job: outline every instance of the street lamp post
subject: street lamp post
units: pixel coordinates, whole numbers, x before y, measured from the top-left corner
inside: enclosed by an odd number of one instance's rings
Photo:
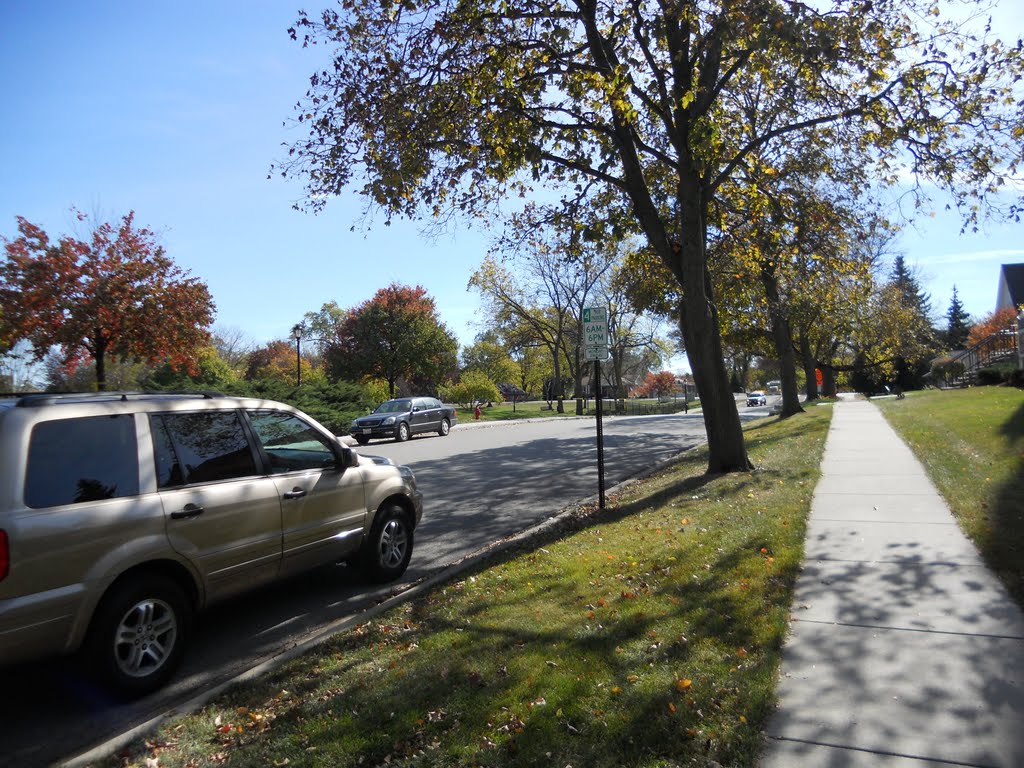
[[[297,387],[301,387],[301,339],[304,330],[302,324],[296,324],[292,329],[292,334],[296,344],[296,373]]]

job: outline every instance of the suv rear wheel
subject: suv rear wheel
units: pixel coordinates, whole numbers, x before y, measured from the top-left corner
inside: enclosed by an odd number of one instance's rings
[[[392,581],[400,577],[406,571],[413,549],[413,526],[406,511],[399,504],[391,504],[380,509],[377,514],[369,536],[364,543],[360,558],[360,566],[366,578],[374,582],[381,583]]]
[[[145,576],[137,580],[125,581],[117,585],[105,596],[93,618],[85,650],[92,667],[113,690],[132,698],[146,694],[160,687],[170,678],[181,659],[191,629],[192,609],[184,593],[176,583],[162,576]]]

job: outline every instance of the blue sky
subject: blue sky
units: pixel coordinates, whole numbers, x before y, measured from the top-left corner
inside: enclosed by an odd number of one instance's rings
[[[0,0],[0,148],[0,234],[13,238],[18,214],[56,235],[78,231],[71,207],[111,221],[134,209],[137,223],[158,231],[171,259],[208,284],[217,305],[217,325],[241,329],[255,344],[286,337],[292,325],[331,300],[346,308],[360,303],[389,282],[423,286],[436,301],[442,319],[464,344],[472,342],[479,309],[478,295],[466,291],[467,280],[484,257],[490,238],[482,231],[462,231],[432,241],[419,236],[414,226],[403,222],[350,231],[359,222],[363,204],[354,194],[332,201],[321,215],[296,212],[291,206],[303,193],[298,183],[266,178],[271,163],[284,155],[281,144],[303,135],[289,124],[293,106],[305,92],[309,75],[326,61],[325,49],[304,50],[287,36],[300,4],[267,1],[139,2]],[[957,220],[940,215],[905,233],[898,245],[920,277],[937,313],[945,313],[954,283],[968,312],[979,317],[994,309],[1000,263],[1024,262],[1024,224],[991,224],[983,234],[959,237]],[[1024,4],[1002,0],[1001,29],[1024,32]],[[326,0],[318,0],[306,10],[317,11]]]

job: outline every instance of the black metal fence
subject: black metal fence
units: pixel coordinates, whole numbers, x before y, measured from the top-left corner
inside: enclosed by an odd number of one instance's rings
[[[668,414],[683,412],[689,409],[686,401],[681,398],[658,402],[645,400],[602,399],[602,409],[604,415],[628,415],[632,416],[641,415]],[[588,413],[596,413],[597,404],[595,400],[589,400],[586,409]]]

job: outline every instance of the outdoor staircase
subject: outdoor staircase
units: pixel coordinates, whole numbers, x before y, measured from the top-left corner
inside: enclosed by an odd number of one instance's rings
[[[996,332],[974,345],[964,350],[956,352],[950,355],[951,368],[956,371],[948,375],[945,383],[946,387],[965,387],[975,384],[980,370],[999,363],[1008,362],[1017,363],[1018,337],[1017,325],[1015,323],[1009,327]]]

